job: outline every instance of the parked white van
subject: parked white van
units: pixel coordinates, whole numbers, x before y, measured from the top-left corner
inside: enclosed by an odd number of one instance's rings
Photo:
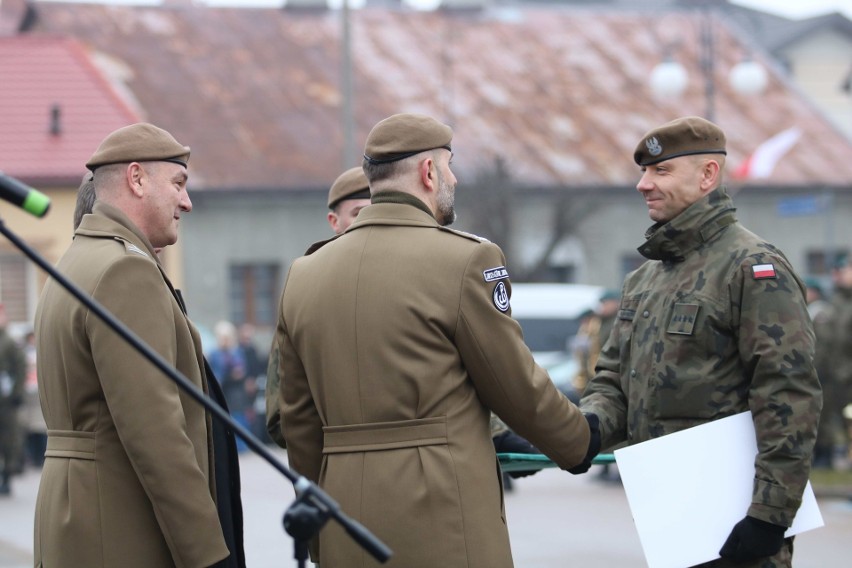
[[[523,331],[525,341],[532,352],[538,364],[547,369],[556,385],[568,381],[576,370],[572,371],[573,359],[570,352],[570,341],[577,332],[582,314],[597,307],[605,289],[599,286],[574,284],[530,283],[512,283],[510,303],[512,317],[518,321]]]

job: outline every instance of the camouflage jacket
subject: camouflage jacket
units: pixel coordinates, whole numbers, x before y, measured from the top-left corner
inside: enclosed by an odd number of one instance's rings
[[[581,401],[581,409],[599,415],[604,449],[623,441],[634,444],[749,410],[753,413],[759,452],[755,462],[754,493],[748,514],[771,523],[789,526],[798,507],[809,474],[811,454],[822,401],[820,387],[813,363],[814,335],[806,308],[804,287],[782,252],[745,229],[735,218],[733,204],[724,189],[715,190],[668,223],[651,227],[639,252],[650,260],[626,277],[618,319],[597,363],[596,373]]]

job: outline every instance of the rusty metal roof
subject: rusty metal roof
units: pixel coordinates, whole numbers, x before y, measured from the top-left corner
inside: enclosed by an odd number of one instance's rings
[[[533,185],[606,186],[634,184],[639,170],[632,160],[633,147],[647,129],[678,116],[704,113],[705,101],[700,62],[702,14],[683,10],[649,12],[569,6],[514,6],[462,11],[417,12],[404,9],[368,8],[351,12],[355,137],[358,148],[375,122],[395,112],[426,112],[454,126],[454,166],[461,180],[502,156],[516,179]],[[346,165],[341,163],[343,137],[340,80],[341,21],[339,12],[219,8],[190,5],[147,7],[38,3],[29,35],[66,34],[80,41],[112,80],[128,89],[148,120],[167,129],[193,149],[193,185],[205,189],[325,189]],[[754,46],[744,43],[721,18],[715,18],[716,121],[728,132],[729,166],[735,169],[761,142],[796,124],[804,134],[762,185],[852,184],[852,146],[760,52],[754,55],[771,69],[768,89],[760,96],[737,95],[724,76]],[[687,92],[678,100],[656,101],[649,88],[649,76],[669,46],[691,76]]]

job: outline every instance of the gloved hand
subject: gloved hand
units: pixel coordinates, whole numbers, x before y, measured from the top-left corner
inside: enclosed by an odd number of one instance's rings
[[[511,431],[507,430],[493,437],[493,442],[497,453],[512,453],[535,454],[540,454],[541,452],[525,439]],[[538,470],[529,470],[525,471],[515,471],[506,473],[509,477],[516,478],[525,477],[537,473]]]
[[[750,516],[745,517],[734,526],[732,531],[720,551],[720,556],[737,561],[747,561],[774,555],[780,550],[784,542],[785,527],[773,524]]]
[[[590,432],[590,439],[587,453],[583,461],[579,464],[566,470],[575,475],[585,473],[590,469],[593,458],[599,453],[601,445],[601,441],[599,425],[599,419],[597,415],[592,413],[584,414],[584,416],[589,424]]]

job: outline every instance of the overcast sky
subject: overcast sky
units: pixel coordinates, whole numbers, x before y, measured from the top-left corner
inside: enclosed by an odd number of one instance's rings
[[[733,3],[751,7],[768,12],[791,18],[804,18],[834,12],[840,12],[852,19],[852,0],[732,0]],[[252,6],[281,6],[285,0],[195,0],[201,3],[212,5],[224,5],[233,6],[237,5]],[[158,4],[161,0],[41,0],[45,1],[66,2],[79,2],[84,1],[101,3],[122,4]],[[428,6],[435,6],[440,0],[404,0],[408,3],[415,4],[421,3]],[[358,6],[363,4],[364,0],[350,0],[350,6]],[[329,0],[333,6],[339,6],[343,0]]]
[[[733,0],[734,3],[791,18],[798,19],[834,12],[841,12],[847,17],[852,18],[852,1],[848,0]]]

